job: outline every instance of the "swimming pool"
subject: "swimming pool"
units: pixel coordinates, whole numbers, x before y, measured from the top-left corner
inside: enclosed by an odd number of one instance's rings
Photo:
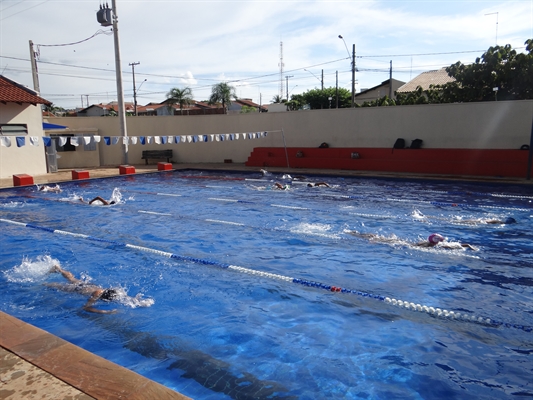
[[[62,193],[41,193],[33,187],[0,190],[2,245],[0,309],[195,399],[427,398],[503,398],[532,395],[533,319],[533,197],[528,186],[448,182],[324,177],[293,182],[289,190],[272,190],[273,182],[287,182],[277,175],[183,171],[64,183]],[[43,284],[64,282],[60,274],[47,274],[54,258],[77,277],[107,287],[120,287],[139,300],[154,300],[150,308],[134,302],[96,305],[101,309],[118,308],[118,314],[100,315],[81,310],[88,297],[57,291]],[[450,242],[467,241],[480,250],[424,248],[409,246],[436,231],[448,237]],[[113,192],[118,204],[110,206],[89,206],[78,201],[99,195],[107,199]],[[354,230],[397,240],[389,243],[363,239],[347,233]],[[515,217],[517,224],[486,224],[485,220]],[[307,182],[326,181],[331,187],[307,187]]]

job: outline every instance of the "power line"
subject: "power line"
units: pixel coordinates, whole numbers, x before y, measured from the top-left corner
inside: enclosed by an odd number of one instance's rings
[[[36,7],[45,3],[51,0],[46,0],[41,3],[34,5],[25,9],[10,15],[1,19],[0,20],[1,21],[5,20],[5,19],[9,18],[26,11]],[[9,8],[8,6],[6,9]],[[3,9],[2,12],[4,11]]]

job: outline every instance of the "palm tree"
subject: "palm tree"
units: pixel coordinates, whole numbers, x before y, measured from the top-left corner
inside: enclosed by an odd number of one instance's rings
[[[167,94],[167,99],[169,114],[172,109],[172,105],[179,104],[180,108],[180,112],[182,115],[182,110],[184,105],[190,105],[193,101],[193,96],[192,91],[190,87],[186,87],[182,89],[178,88],[172,88]]]
[[[275,104],[279,104],[283,102],[285,100],[283,99],[282,99],[280,95],[274,95],[271,101]]]
[[[212,86],[212,93],[209,99],[209,104],[221,103],[225,113],[227,113],[227,106],[231,105],[232,100],[236,100],[237,96],[235,92],[235,88],[224,82],[222,82]]]

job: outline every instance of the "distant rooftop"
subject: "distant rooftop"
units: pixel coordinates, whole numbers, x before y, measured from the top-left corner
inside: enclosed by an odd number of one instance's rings
[[[429,89],[430,85],[443,85],[447,83],[455,81],[454,78],[449,76],[444,67],[440,69],[436,70],[423,72],[412,80],[403,85],[397,89],[396,93],[408,93],[413,92],[420,86],[424,90]]]

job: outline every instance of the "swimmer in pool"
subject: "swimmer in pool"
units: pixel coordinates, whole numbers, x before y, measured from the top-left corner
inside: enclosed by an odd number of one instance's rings
[[[290,189],[290,185],[283,185],[279,183],[276,182],[273,188],[273,189],[284,190],[288,190]]]
[[[414,244],[414,246],[425,247],[434,247],[438,245],[439,248],[450,249],[454,249],[458,247],[446,243],[446,238],[441,235],[436,233],[430,235],[426,241],[419,242]],[[459,243],[460,247],[466,248],[477,251],[477,248],[467,243]]]
[[[518,223],[514,218],[510,217],[503,219],[494,218],[490,219],[482,219],[484,218],[476,219],[462,219],[459,217],[455,217],[451,219],[451,221],[447,218],[434,216],[426,216],[417,210],[412,213],[414,217],[420,220],[437,219],[437,220],[448,221],[457,224],[463,224],[474,225],[481,224],[504,225]]]
[[[414,247],[436,247],[444,249],[452,249],[465,248],[477,251],[478,249],[471,245],[467,243],[457,243],[455,246],[451,243],[443,243],[447,240],[445,237],[437,233],[430,235],[426,241],[415,243],[411,243],[400,240],[394,237],[385,237],[378,235],[370,233],[362,233],[355,231],[348,231],[347,233],[357,237],[367,239],[370,241],[386,243],[399,244],[405,244]]]
[[[45,284],[48,286],[67,292],[73,292],[91,296],[83,307],[84,311],[103,314],[112,314],[117,312],[117,310],[102,310],[92,307],[98,300],[107,301],[113,301],[124,296],[118,290],[109,288],[110,289],[105,289],[97,285],[91,284],[78,279],[70,272],[63,269],[58,265],[54,265],[50,271],[53,273],[60,273],[69,282],[68,284],[54,283]]]
[[[458,221],[462,223],[474,224],[478,223],[493,224],[513,224],[518,222],[514,219],[515,218],[509,217],[504,220],[497,219],[479,220],[464,220]]]
[[[55,187],[52,187],[47,185],[37,186],[38,187],[38,191],[47,192],[51,192],[60,193],[62,190],[58,184],[57,183]]]
[[[330,187],[330,185],[325,182],[318,182],[316,183],[308,183],[307,186],[310,187],[320,187],[318,186]]]
[[[83,203],[85,203],[91,205],[97,201],[98,201],[103,205],[112,205],[117,203],[114,201],[108,201],[99,196],[98,196],[87,202],[82,198],[78,199]]]

